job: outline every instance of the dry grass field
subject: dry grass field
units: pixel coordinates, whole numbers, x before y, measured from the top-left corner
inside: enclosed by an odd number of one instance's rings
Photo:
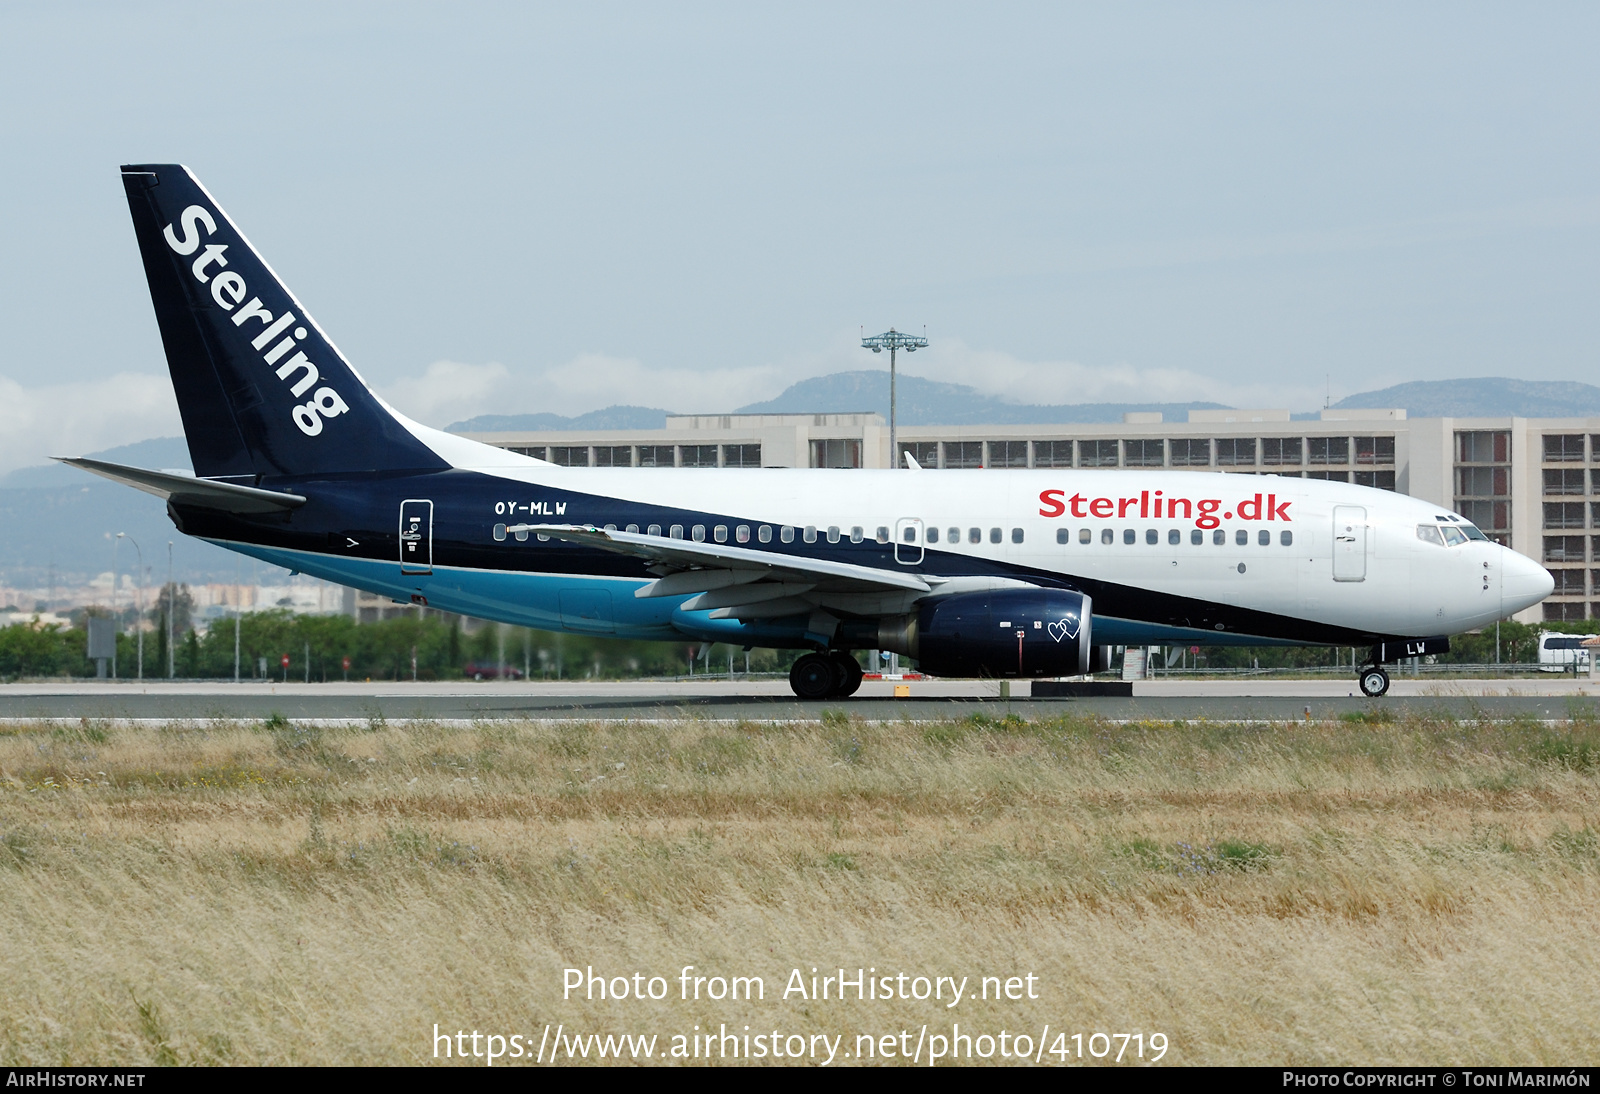
[[[0,732],[0,1064],[432,1063],[434,1027],[539,1037],[546,1022],[581,1032],[659,1034],[658,1056],[693,1026],[836,1036],[850,1053],[857,1034],[1028,1031],[1166,1034],[1167,1064],[1592,1063],[1600,1001],[1600,725],[1425,720],[1256,725],[1029,722],[860,723],[839,714],[811,724],[386,724],[329,730],[286,723],[24,724]],[[789,971],[843,968],[918,975],[1036,976],[1037,1000],[877,1001],[780,999]],[[563,968],[663,976],[672,989],[663,1001],[561,999]],[[768,997],[759,1002],[678,999],[680,968],[706,975],[762,975]]]

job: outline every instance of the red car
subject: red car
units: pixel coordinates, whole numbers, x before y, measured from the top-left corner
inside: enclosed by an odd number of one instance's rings
[[[501,679],[519,680],[524,677],[523,671],[508,664],[503,667],[492,663],[482,664],[474,662],[466,665],[463,671],[466,676],[477,681]]]

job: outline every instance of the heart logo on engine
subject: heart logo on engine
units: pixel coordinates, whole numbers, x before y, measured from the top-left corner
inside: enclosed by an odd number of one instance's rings
[[[1058,643],[1065,637],[1076,638],[1078,633],[1078,620],[1064,616],[1059,622],[1051,622],[1046,626],[1052,640]]]

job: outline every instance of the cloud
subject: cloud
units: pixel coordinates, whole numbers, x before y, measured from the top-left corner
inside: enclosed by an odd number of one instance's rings
[[[170,379],[165,375],[121,373],[99,381],[25,387],[9,377],[0,376],[0,473],[46,462],[50,456],[76,455],[159,436],[181,434],[181,422]]]
[[[513,376],[504,365],[497,363],[475,365],[446,360],[433,362],[420,377],[407,377],[380,388],[377,393],[398,411],[419,422],[437,426],[488,411],[496,405],[519,405],[531,394],[524,379]]]
[[[651,368],[639,360],[591,353],[548,368],[514,370],[501,363],[433,362],[421,376],[401,378],[378,392],[403,414],[439,427],[477,414],[551,412],[572,416],[616,404],[652,406],[679,412],[719,413],[773,397],[798,380],[836,372],[886,368],[886,358],[861,350],[856,332],[841,332],[816,351],[747,366],[705,369]],[[972,347],[958,337],[935,338],[927,349],[901,357],[900,367],[910,374],[968,386],[1015,403],[1037,403],[1213,401],[1235,406],[1307,408],[1321,404],[1321,390],[1234,384],[1185,370],[1092,365],[1066,360],[1029,361],[999,350]],[[168,376],[122,372],[102,381],[28,387],[0,375],[0,473],[46,462],[51,455],[74,455],[181,432],[181,421]]]
[[[974,347],[958,336],[930,336],[930,346],[910,354],[900,353],[897,367],[905,373],[937,381],[964,385],[1008,402],[1024,404],[1066,404],[1108,402],[1171,402],[1210,401],[1238,407],[1283,407],[1307,409],[1322,402],[1322,389],[1288,384],[1241,384],[1182,369],[1142,368],[1129,363],[1092,364],[1066,359],[1028,360],[1002,350]],[[797,380],[836,372],[888,368],[887,356],[862,350],[858,331],[838,333],[822,351],[788,358],[774,366],[760,366],[750,370],[752,376],[770,377],[771,388],[758,398],[770,398]]]
[[[973,348],[957,337],[934,341],[906,365],[925,378],[968,385],[1012,403],[1047,404],[1210,401],[1240,407],[1306,409],[1321,402],[1322,391],[1295,385],[1238,384],[1185,369],[1142,368],[1128,363],[1089,364],[1068,360],[1028,361],[999,350]]]
[[[512,370],[500,363],[472,364],[446,360],[431,363],[421,376],[401,379],[382,387],[378,393],[400,412],[429,425],[441,426],[482,413],[551,413],[575,415],[617,404],[658,407],[679,412],[717,412],[770,397],[800,377],[790,375],[778,364],[722,369],[650,368],[639,360],[592,353],[548,368]]]
[[[887,368],[888,358],[862,350],[857,333],[840,333],[817,351],[746,366],[700,370],[676,368],[652,369],[639,360],[593,353],[548,368],[512,370],[502,363],[434,362],[421,376],[400,379],[379,391],[390,404],[418,421],[439,427],[483,413],[551,413],[575,415],[618,404],[653,406],[679,412],[720,413],[774,397],[799,380],[837,372]],[[1032,404],[1211,401],[1233,406],[1308,408],[1320,403],[1322,391],[1298,386],[1239,385],[1183,369],[1147,369],[1128,364],[1090,365],[1068,360],[1029,361],[999,350],[974,348],[958,337],[932,339],[929,348],[900,356],[898,367],[908,374],[967,386],[1011,402]]]

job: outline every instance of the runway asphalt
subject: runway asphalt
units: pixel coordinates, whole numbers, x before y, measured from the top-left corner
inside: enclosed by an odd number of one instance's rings
[[[867,681],[852,698],[800,703],[782,680],[709,678],[694,681],[562,682],[376,682],[313,684],[267,682],[43,682],[0,685],[0,720],[78,718],[152,720],[264,719],[276,713],[289,718],[339,721],[390,720],[653,720],[687,717],[704,720],[807,721],[834,709],[868,720],[929,720],[965,717],[980,712],[997,718],[1010,711],[1031,719],[1090,713],[1114,720],[1281,720],[1330,717],[1379,707],[1471,717],[1559,719],[1600,716],[1600,683],[1569,677],[1499,680],[1396,679],[1389,695],[1376,701],[1362,697],[1352,681],[1237,678],[1225,680],[1162,679],[1134,684],[1134,698],[1031,699],[1025,682],[1012,685],[1017,697],[1002,700],[997,683],[972,681],[912,681],[910,698],[893,698],[891,682]]]

